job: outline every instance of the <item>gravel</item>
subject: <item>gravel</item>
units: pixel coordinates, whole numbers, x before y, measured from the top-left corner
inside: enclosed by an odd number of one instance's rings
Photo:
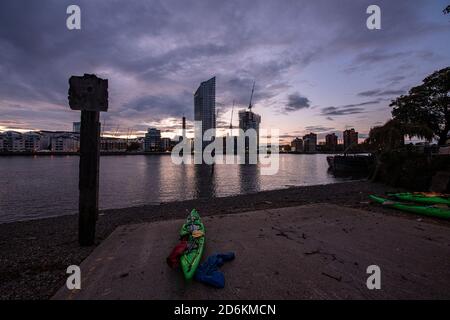
[[[79,265],[96,247],[79,247],[77,240],[77,215],[37,220],[0,224],[0,299],[48,299],[64,284],[66,277],[66,270],[69,265]],[[200,199],[121,209],[104,210],[100,214],[97,226],[96,246],[106,238],[116,227],[125,224],[181,218],[185,218],[187,210],[197,208],[203,216],[235,213],[262,209],[287,207],[313,203],[330,203],[414,219],[423,219],[423,222],[450,225],[447,221],[407,214],[369,203],[367,195],[374,193],[379,194],[401,190],[366,181],[357,181],[334,184],[300,187],[293,187],[288,189],[268,191],[231,197],[208,199]]]

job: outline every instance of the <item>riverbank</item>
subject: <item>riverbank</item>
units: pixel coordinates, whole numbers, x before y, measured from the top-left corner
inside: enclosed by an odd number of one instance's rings
[[[8,157],[13,156],[23,157],[28,156],[34,157],[41,156],[78,156],[81,154],[78,152],[0,152],[0,156]],[[171,152],[136,152],[116,151],[118,152],[110,151],[101,151],[100,154],[102,156],[114,156],[133,155],[137,156],[142,155],[171,155]]]
[[[219,269],[225,274],[225,288],[218,290],[194,281],[187,284],[179,269],[169,269],[166,263],[167,252],[171,251],[177,242],[175,237],[160,235],[176,235],[185,219],[181,219],[126,225],[119,227],[84,260],[80,267],[82,271],[82,289],[74,291],[63,285],[53,298],[57,300],[153,300],[157,299],[178,300],[275,300],[296,299],[300,300],[385,299],[393,300],[418,299],[450,299],[450,289],[447,285],[450,281],[450,235],[448,227],[326,203],[320,203],[283,208],[258,210],[241,213],[209,216],[202,219],[207,227],[206,236],[205,258],[219,252],[233,252],[236,258]],[[376,264],[381,270],[381,290],[368,290],[367,285],[367,267]]]
[[[49,299],[64,283],[66,267],[73,264],[78,265],[93,251],[94,247],[80,248],[77,241],[77,216],[64,216],[62,217],[4,224],[0,225],[0,288],[0,299]],[[449,222],[402,213],[368,203],[367,195],[374,193],[380,194],[401,190],[365,181],[351,182],[284,189],[223,198],[201,199],[122,209],[105,210],[100,213],[97,229],[97,244],[106,238],[117,227],[125,224],[166,220],[184,218],[188,209],[197,208],[203,216],[238,213],[266,209],[271,209],[317,203],[328,203],[385,214],[400,216],[406,219],[420,219],[425,223],[429,223],[450,226]]]
[[[0,152],[0,156],[5,156],[3,157],[12,156],[48,156],[80,156],[79,152]],[[147,152],[139,151],[135,152],[119,151],[101,151],[100,154],[102,156],[118,156],[129,155],[133,156],[146,155],[171,155],[171,151],[163,151]],[[280,154],[306,155],[325,154],[340,154],[343,152],[333,151],[318,151],[314,152],[280,152]],[[364,154],[371,153],[368,151],[360,151],[362,152],[350,153],[348,154]]]

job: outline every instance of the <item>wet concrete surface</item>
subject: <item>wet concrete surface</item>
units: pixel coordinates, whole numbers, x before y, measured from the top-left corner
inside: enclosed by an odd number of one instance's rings
[[[63,286],[52,299],[431,299],[450,299],[450,230],[448,226],[435,224],[330,204],[313,204],[301,206],[205,217],[204,222],[206,229],[206,248],[204,259],[212,253],[234,251],[237,259],[222,266],[226,281],[225,289],[215,289],[196,282],[187,283],[183,278],[180,269],[171,270],[167,265],[165,259],[177,241],[177,235],[184,220],[173,220],[120,226],[81,264],[81,290],[70,291]],[[369,290],[365,284],[369,275],[366,271],[369,265],[378,265],[381,270],[381,290]]]

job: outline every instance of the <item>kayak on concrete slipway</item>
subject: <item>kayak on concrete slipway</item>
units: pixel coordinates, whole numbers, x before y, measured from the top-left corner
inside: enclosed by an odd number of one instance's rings
[[[205,227],[201,221],[200,216],[196,209],[193,209],[187,218],[186,223],[184,223],[181,229],[180,234],[181,237],[188,237],[188,244],[187,248],[180,258],[180,262],[183,272],[185,279],[189,280],[192,279],[202,257],[204,247],[205,243]]]
[[[450,206],[450,196],[445,195],[437,193],[431,193],[423,192],[425,193],[418,192],[414,192],[416,193],[399,193],[389,194],[389,196],[392,196],[400,200],[401,200],[420,203],[433,205],[434,204],[445,204],[449,206]]]
[[[375,202],[379,203],[383,205],[404,211],[418,214],[423,215],[431,216],[446,219],[450,219],[450,209],[447,209],[431,206],[408,204],[391,200],[373,195],[370,195],[369,198]]]

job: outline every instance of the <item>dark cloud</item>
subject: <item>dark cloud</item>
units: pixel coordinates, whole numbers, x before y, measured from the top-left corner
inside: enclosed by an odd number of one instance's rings
[[[332,116],[353,115],[354,114],[364,113],[366,110],[362,107],[369,105],[375,104],[381,101],[379,100],[372,100],[374,101],[370,101],[354,104],[350,104],[337,107],[333,106],[327,107],[321,109],[321,115],[329,117]]]
[[[405,90],[386,90],[376,89],[374,90],[370,90],[361,92],[357,94],[358,96],[365,97],[373,97],[392,96],[397,96],[401,95],[405,93]]]
[[[350,115],[354,114],[363,113],[365,109],[361,108],[341,108],[335,107],[331,106],[333,107],[327,107],[322,109],[322,115],[329,116],[335,116]]]
[[[389,76],[384,79],[381,80],[383,81],[379,81],[386,84],[391,87],[396,86],[402,82],[406,79],[407,79],[407,76],[405,75],[396,75],[394,76]]]
[[[379,49],[376,49],[369,52],[364,52],[357,55],[354,61],[357,63],[365,64],[369,64],[389,61],[390,60],[394,60],[399,58],[403,58],[408,55],[412,53],[410,52],[387,52],[383,50]]]
[[[353,104],[349,104],[341,106],[341,108],[347,108],[360,107],[370,105],[376,104],[380,102],[382,100],[380,99],[375,99],[377,100],[372,100],[359,103]]]
[[[136,112],[140,114],[149,116],[153,115],[173,117],[181,117],[184,115],[191,115],[192,94],[188,92],[183,92],[183,94],[170,96],[162,95],[153,95],[143,96],[131,101],[124,106],[125,108],[122,113],[129,111],[130,112]]]
[[[296,85],[293,75],[312,64],[336,57],[336,53],[349,55],[352,67],[360,70],[406,59],[417,59],[403,63],[405,71],[421,59],[438,59],[432,52],[415,53],[400,47],[399,43],[410,42],[420,36],[448,31],[448,21],[437,22],[423,17],[423,12],[430,12],[429,5],[424,1],[412,5],[407,1],[379,1],[383,14],[383,29],[379,32],[368,32],[365,27],[366,9],[371,1],[284,1],[268,0],[259,2],[168,0],[163,1],[117,0],[75,1],[82,8],[82,31],[70,31],[65,28],[66,8],[74,1],[66,0],[1,0],[0,5],[0,71],[4,75],[0,79],[0,104],[2,119],[13,120],[44,129],[58,129],[70,127],[70,122],[78,119],[80,114],[68,112],[67,101],[68,78],[73,74],[94,73],[110,80],[110,112],[101,115],[105,121],[125,127],[143,128],[149,123],[183,115],[193,118],[193,93],[201,81],[217,75],[217,101],[220,114],[228,111],[234,99],[238,107],[248,106],[252,82],[256,80],[254,103],[256,110],[261,106],[279,106]],[[298,94],[288,97],[284,113],[310,107],[310,101],[304,96]],[[351,112],[343,106],[336,113]],[[16,109],[7,106],[11,102],[21,107]],[[399,84],[406,79],[393,79]]]
[[[357,95],[360,96],[367,97],[378,96],[376,95],[380,94],[381,90],[380,89],[376,89],[374,90],[370,90],[358,93]]]
[[[289,112],[297,111],[303,109],[308,108],[311,106],[311,102],[308,98],[304,96],[299,93],[293,93],[295,94],[290,94],[288,97],[288,101],[286,105],[283,109],[284,111]]]
[[[352,62],[350,66],[344,69],[345,72],[349,73],[358,72],[356,71],[362,72],[370,70],[379,65],[379,64],[402,60],[413,54],[413,52],[388,52],[383,49],[377,48],[370,51],[365,51],[357,55]]]
[[[323,133],[323,132],[327,132],[331,131],[336,130],[336,129],[332,127],[316,126],[309,126],[305,127],[306,132],[307,131]]]
[[[278,136],[280,137],[278,138],[283,139],[293,139],[297,136],[290,134],[282,134]]]

